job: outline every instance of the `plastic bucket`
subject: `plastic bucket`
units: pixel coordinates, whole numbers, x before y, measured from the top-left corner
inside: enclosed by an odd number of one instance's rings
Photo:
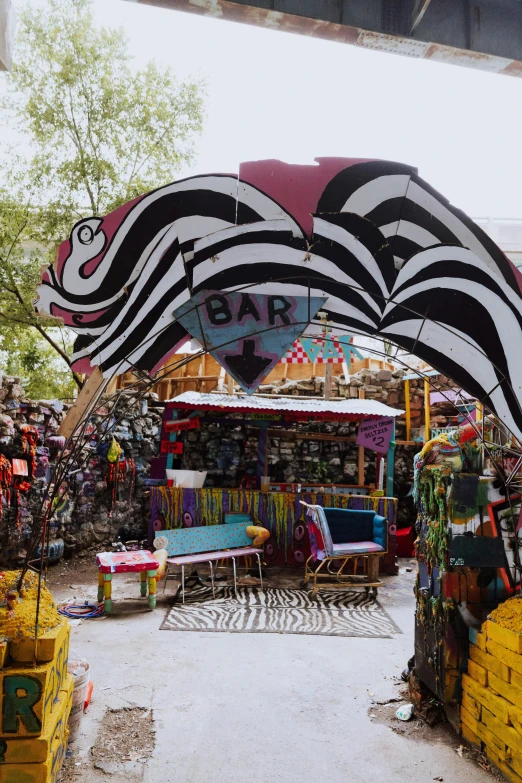
[[[68,672],[74,676],[73,700],[68,726],[69,728],[69,741],[74,740],[78,734],[84,709],[87,685],[89,681],[90,664],[84,659],[74,656],[69,658],[68,668]]]

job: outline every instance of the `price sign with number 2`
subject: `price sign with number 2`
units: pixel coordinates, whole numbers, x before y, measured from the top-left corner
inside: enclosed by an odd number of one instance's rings
[[[387,453],[394,426],[394,418],[380,418],[378,419],[365,419],[361,421],[358,432],[356,442],[359,445],[379,453]]]

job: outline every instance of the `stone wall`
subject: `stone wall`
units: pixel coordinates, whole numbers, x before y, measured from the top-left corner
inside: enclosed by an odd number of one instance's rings
[[[114,409],[108,404],[89,422],[93,433],[107,414],[120,419],[113,433],[123,449],[126,465],[115,485],[110,480],[108,461],[93,437],[91,454],[86,464],[78,471],[73,467],[63,486],[63,495],[51,519],[52,537],[63,541],[66,556],[92,548],[101,549],[111,544],[119,534],[124,539],[145,537],[148,517],[148,479],[151,459],[158,454],[162,413],[155,393],[149,393],[143,401],[132,404],[132,395],[125,392]],[[29,488],[14,492],[14,486],[5,487],[0,542],[2,560],[12,562],[23,556],[41,498],[61,450],[51,443],[63,416],[61,403],[27,400],[19,378],[3,376],[0,386],[0,453],[9,460],[27,457],[22,447],[21,428],[29,424],[39,430],[35,476],[28,479]],[[307,439],[306,433],[329,434],[341,437],[355,437],[356,424],[335,422],[289,423],[281,433],[273,434],[268,441],[268,460],[270,475],[274,481],[357,484],[357,448],[353,442]],[[259,428],[244,425],[242,414],[202,416],[202,429],[185,432],[182,467],[208,471],[207,485],[237,487],[243,477],[256,476],[257,469]],[[404,410],[404,371],[372,371],[364,369],[348,377],[334,376],[331,397],[358,398],[362,390],[366,399],[374,399]],[[413,456],[420,446],[397,445],[395,465],[395,493],[401,500],[398,515],[399,526],[410,524],[414,517],[411,500],[404,500],[413,479]],[[261,388],[261,392],[317,397],[324,393],[324,377],[297,381],[281,381]],[[411,414],[413,428],[423,426],[424,385],[422,380],[410,380]],[[446,402],[432,409],[432,425],[439,428],[448,424],[456,410]],[[365,453],[365,483],[375,482],[375,456],[370,452]],[[405,418],[397,418],[396,440],[405,440]],[[447,384],[447,379],[438,377],[437,386]]]
[[[116,537],[140,539],[146,537],[148,516],[148,479],[151,458],[158,453],[163,407],[156,407],[157,395],[150,392],[140,403],[133,403],[132,395],[124,394],[116,404],[107,401],[89,421],[88,432],[93,436],[86,452],[88,458],[72,465],[63,482],[50,519],[50,553],[68,556],[93,547],[99,551],[110,546]],[[42,500],[62,454],[63,442],[56,434],[66,409],[59,401],[34,401],[26,398],[20,379],[3,376],[0,381],[0,476],[2,495],[0,534],[0,562],[14,564],[24,557],[34,524],[39,514]],[[109,438],[100,446],[96,434],[104,422],[118,420],[113,432],[123,451],[120,468],[112,477],[106,455]],[[28,465],[28,476],[9,476],[16,459],[23,459]],[[23,430],[28,424],[32,429],[28,432],[35,437],[33,458]],[[34,471],[30,466],[34,458]]]
[[[3,562],[16,559],[20,553],[24,554],[24,545],[31,533],[34,516],[38,509],[46,485],[49,479],[56,451],[53,441],[63,416],[63,404],[57,401],[34,401],[26,397],[19,377],[0,375],[0,490],[1,494],[0,511],[0,554]],[[12,475],[14,465],[27,474]],[[28,440],[34,441],[32,447]],[[17,464],[14,460],[22,461]]]
[[[98,550],[111,544],[118,536],[124,540],[145,538],[147,534],[148,510],[148,488],[146,483],[150,470],[150,462],[158,453],[163,407],[155,407],[156,395],[149,392],[142,401],[132,404],[132,395],[127,395],[115,406],[107,405],[96,415],[91,417],[92,426],[99,428],[109,412],[118,422],[111,432],[122,448],[125,465],[116,482],[111,480],[104,447],[98,447],[84,469],[72,477],[68,491],[71,502],[70,522],[64,529],[66,555],[95,546]]]
[[[358,424],[333,422],[288,423],[281,433],[270,437],[268,443],[269,476],[275,481],[350,484],[358,484],[357,460],[358,452],[356,444],[343,441],[315,440],[306,437],[306,433],[330,434],[336,437],[355,437]],[[187,432],[184,437],[185,447],[182,463],[183,468],[208,471],[207,485],[237,487],[244,476],[256,476],[259,428],[244,426],[242,414],[218,414],[201,417],[201,429]],[[391,371],[387,370],[373,371],[364,369],[350,376],[334,376],[332,380],[331,397],[356,399],[361,396],[384,403],[394,408],[405,409],[404,370]],[[407,445],[398,443],[395,455],[395,493],[400,499],[398,518],[399,527],[412,524],[416,518],[413,503],[407,496],[413,481],[413,456],[421,448],[421,444]],[[318,377],[295,381],[282,380],[260,387],[260,393],[318,397],[324,394],[324,378]],[[410,383],[410,400],[411,424],[413,430],[424,427],[424,380],[414,378]],[[432,407],[431,423],[434,428],[445,427],[456,413],[452,403],[442,403]],[[365,451],[365,484],[375,483],[375,454]],[[406,421],[403,416],[396,419],[396,441],[406,440]],[[448,379],[438,375],[433,385],[437,388],[449,388]]]

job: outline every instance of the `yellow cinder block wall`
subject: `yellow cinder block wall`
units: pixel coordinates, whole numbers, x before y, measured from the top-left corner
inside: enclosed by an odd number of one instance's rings
[[[483,750],[492,764],[498,768],[511,783],[522,783],[522,635],[501,626],[489,619],[479,631],[470,628],[470,649],[467,673],[462,678],[462,697],[460,713],[462,735],[471,743]]]
[[[67,726],[72,705],[74,678],[67,671],[70,630],[68,623],[64,623],[46,636],[45,642],[37,647],[37,667],[27,662],[34,654],[34,640],[23,640],[0,650],[0,783],[56,783],[66,750],[68,733]]]

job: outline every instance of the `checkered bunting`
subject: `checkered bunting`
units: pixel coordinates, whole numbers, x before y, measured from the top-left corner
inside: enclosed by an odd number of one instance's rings
[[[326,342],[321,338],[311,338],[311,343],[319,348],[317,355],[314,360],[317,363],[321,363],[341,364],[346,361],[340,343],[335,337],[331,337]],[[299,337],[292,345],[280,361],[281,363],[302,364],[307,364],[312,362],[303,345]],[[353,354],[350,359],[353,363]]]

